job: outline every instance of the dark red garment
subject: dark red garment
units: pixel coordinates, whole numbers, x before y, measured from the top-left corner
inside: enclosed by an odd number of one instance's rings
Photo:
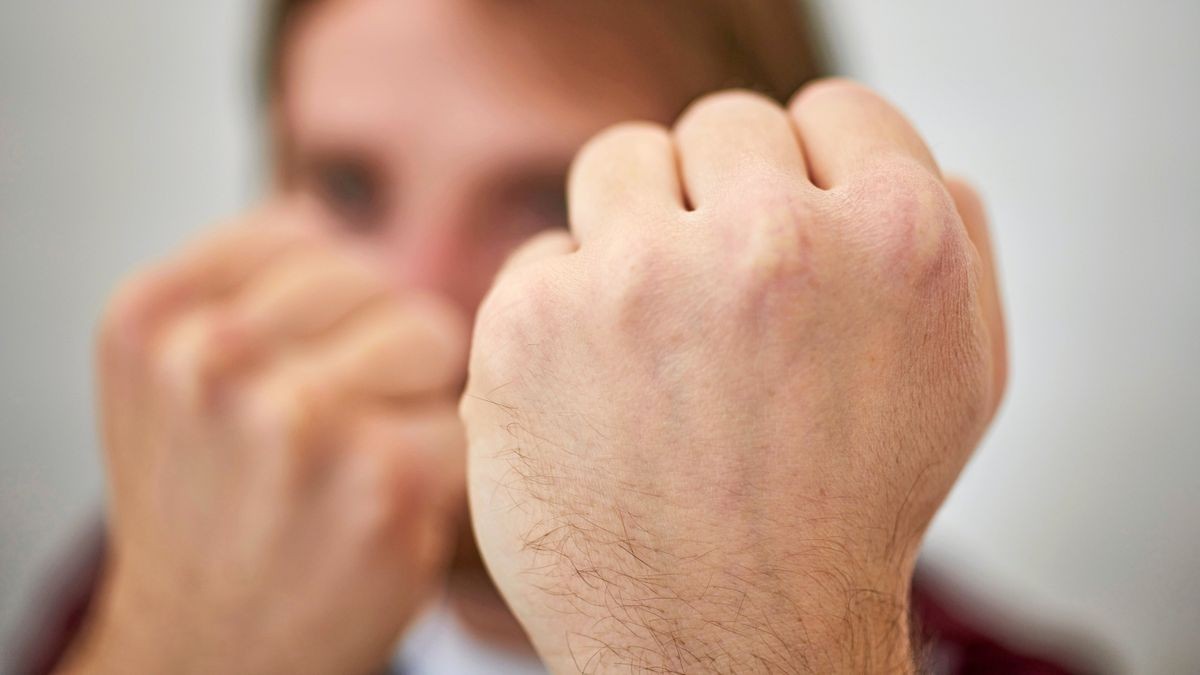
[[[1094,671],[1077,664],[1071,665],[1034,654],[995,635],[977,619],[970,618],[961,603],[950,599],[951,594],[934,580],[928,572],[918,573],[912,589],[914,620],[924,645],[923,670],[936,675],[1077,675]],[[82,627],[96,590],[105,555],[104,529],[98,526],[68,559],[68,565],[57,572],[47,593],[43,594],[38,615],[32,616],[23,639],[18,641],[15,661],[9,665],[15,675],[42,675],[52,672]],[[979,617],[980,611],[976,608],[969,614]]]
[[[979,601],[966,598],[963,593],[953,591],[933,573],[925,569],[918,571],[911,590],[911,600],[914,624],[924,644],[923,672],[937,674],[1005,675],[1010,674],[1033,675],[1077,675],[1106,672],[1091,662],[1099,659],[1098,653],[1079,654],[1080,640],[1060,631],[1061,643],[1054,655],[1040,654],[1015,640],[1002,638],[996,627],[996,621],[988,622],[983,619],[988,613]]]

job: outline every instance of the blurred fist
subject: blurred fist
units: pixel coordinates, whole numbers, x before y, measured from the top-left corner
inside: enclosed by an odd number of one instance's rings
[[[1004,377],[1003,334],[980,208],[961,185],[948,189],[923,142],[901,115],[873,93],[850,83],[826,81],[801,93],[788,111],[752,93],[718,93],[695,104],[672,131],[645,124],[622,125],[599,136],[576,157],[569,194],[573,235],[545,235],[514,256],[479,313],[463,410],[470,446],[469,487],[475,530],[493,577],[552,669],[560,672],[634,670],[673,672],[886,672],[911,668],[906,615],[909,581],[922,535],[994,413]]]
[[[396,294],[371,266],[317,231],[301,207],[275,205],[232,227],[211,234],[173,259],[130,280],[110,303],[99,334],[99,385],[109,482],[112,557],[99,617],[77,663],[130,672],[270,672],[343,673],[368,672],[385,662],[399,633],[436,582],[457,529],[454,522],[463,497],[463,439],[455,402],[465,375],[467,332],[464,319],[435,298]]]

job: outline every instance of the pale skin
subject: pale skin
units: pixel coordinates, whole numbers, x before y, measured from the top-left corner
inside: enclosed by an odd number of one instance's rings
[[[397,635],[437,584],[461,513],[463,439],[454,407],[467,347],[467,321],[447,302],[425,294],[394,292],[380,273],[314,229],[302,204],[272,204],[246,222],[218,230],[176,257],[136,277],[117,292],[103,322],[97,355],[110,486],[112,554],[92,634],[75,657],[80,670],[95,672],[367,672],[385,661]]]
[[[619,90],[548,88],[539,61],[522,62],[463,2],[350,0],[324,4],[296,30],[276,119],[290,146],[290,177],[268,204],[132,277],[109,303],[97,343],[98,380],[110,490],[112,560],[95,617],[65,669],[78,672],[367,672],[385,661],[403,630],[440,586],[463,516],[465,430],[471,431],[471,498],[488,567],[539,653],[555,672],[594,671],[625,662],[690,672],[781,664],[822,673],[864,665],[908,666],[905,591],[920,535],[994,409],[1004,382],[1003,332],[982,208],[968,187],[941,177],[918,136],[889,105],[859,87],[833,82],[808,91],[788,111],[739,92],[699,103],[672,131],[646,124],[618,127],[585,146],[571,173],[571,231],[539,237],[515,255],[493,288],[470,343],[472,317],[507,251],[552,223],[541,208],[543,186],[594,132],[627,117],[668,121],[655,79],[642,72]],[[316,205],[311,171],[324,157],[362,154],[394,195],[364,229],[331,204]],[[458,405],[471,349],[471,388]],[[736,596],[741,625],[726,621]],[[647,571],[679,572],[666,584]],[[430,63],[454,70],[433,78]]]
[[[907,621],[907,593],[923,533],[994,413],[1003,385],[1003,335],[986,239],[974,200],[960,186],[948,189],[922,140],[903,117],[875,94],[852,83],[829,81],[806,88],[788,109],[743,91],[714,95],[695,104],[672,130],[645,124],[620,125],[589,143],[577,158],[570,184],[571,233],[544,235],[516,254],[479,312],[472,352],[470,385],[461,405],[470,441],[469,489],[476,533],[493,578],[553,672],[912,672],[914,666]]]

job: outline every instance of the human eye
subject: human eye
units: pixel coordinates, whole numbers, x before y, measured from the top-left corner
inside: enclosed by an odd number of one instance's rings
[[[367,162],[349,157],[326,157],[313,162],[308,169],[308,180],[311,189],[320,201],[345,229],[361,233],[370,232],[381,225],[384,208],[383,182],[375,169]]]

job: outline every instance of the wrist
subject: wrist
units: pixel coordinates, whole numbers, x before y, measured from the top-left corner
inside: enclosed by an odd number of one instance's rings
[[[168,622],[159,614],[137,610],[137,603],[128,591],[108,579],[101,587],[83,629],[56,672],[60,675],[102,675],[135,672],[182,672],[185,663],[179,660],[180,652],[174,648],[173,635],[178,634],[176,630],[165,628]]]
[[[856,672],[888,674],[906,674],[916,672],[910,629],[910,594],[911,574],[900,573],[892,569],[869,573],[846,566],[815,568],[799,577],[802,582],[777,591],[776,615],[765,614],[763,625],[779,643],[776,650],[786,647],[792,665],[801,665],[806,672]],[[767,656],[755,650],[749,655],[756,661]],[[756,647],[771,647],[765,641]]]
[[[844,632],[833,644],[843,645],[841,667],[831,672],[915,673],[916,669],[911,629],[911,586],[916,564],[916,546],[899,547],[894,544],[888,551],[866,558],[875,561],[858,567],[845,567],[857,571],[843,587],[841,604]],[[826,601],[836,608],[839,599],[832,598]]]
[[[867,585],[851,588],[842,597],[828,599],[826,616],[830,630],[826,633],[810,632],[808,638],[810,652],[817,655],[826,654],[829,658],[814,672],[915,673],[915,657],[911,639],[909,577],[885,584]]]
[[[650,579],[634,585],[596,580],[592,595],[577,588],[565,605],[561,594],[536,600],[545,623],[530,632],[538,652],[554,672],[574,672],[579,669],[601,671],[630,663],[666,672],[783,670],[789,672],[832,672],[915,673],[914,652],[910,635],[909,575],[894,573],[865,574],[845,566],[797,570],[731,568],[688,576],[684,587],[660,588],[653,596],[642,594]]]

